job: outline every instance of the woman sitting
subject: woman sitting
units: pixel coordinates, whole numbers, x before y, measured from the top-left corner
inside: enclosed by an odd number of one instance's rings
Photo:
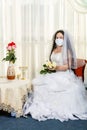
[[[76,57],[73,45],[71,40],[66,32],[62,30],[58,30],[54,35],[53,41],[53,45],[50,56],[50,60],[53,62],[56,62],[57,66],[53,69],[57,72],[54,73],[42,75],[40,75],[34,79],[33,79],[32,83],[33,87],[33,91],[31,95],[27,100],[23,108],[24,115],[31,114],[32,118],[42,121],[49,119],[57,119],[61,121],[68,121],[69,119],[73,120],[82,119],[87,119],[87,93],[85,89],[85,87],[82,81],[73,73],[72,69],[75,69],[77,66]]]

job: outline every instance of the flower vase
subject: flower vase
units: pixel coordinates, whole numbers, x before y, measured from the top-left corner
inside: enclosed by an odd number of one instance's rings
[[[15,71],[14,64],[11,62],[9,62],[9,65],[7,69],[7,79],[11,80],[15,79]]]

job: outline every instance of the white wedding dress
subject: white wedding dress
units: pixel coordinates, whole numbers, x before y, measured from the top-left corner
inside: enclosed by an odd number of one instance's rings
[[[72,120],[83,119],[87,119],[87,92],[86,92],[84,84],[82,83],[81,79],[77,78],[71,70],[66,70],[68,71],[58,71],[54,73],[42,75],[40,75],[32,81],[33,86],[34,90],[33,92],[28,98],[25,104],[24,103],[23,111],[25,115],[30,114],[31,114],[32,118],[36,119],[40,121],[43,121],[47,119],[57,119],[61,121],[66,121],[70,119]],[[62,65],[63,64],[62,55],[61,53],[56,53],[58,54],[52,53],[51,57],[52,61],[55,61],[58,65]]]

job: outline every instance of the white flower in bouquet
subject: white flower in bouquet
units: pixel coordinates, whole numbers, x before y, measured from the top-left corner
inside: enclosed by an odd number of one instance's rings
[[[49,66],[50,70],[51,68],[55,68],[56,67],[56,63],[54,62],[48,61],[45,63],[48,68]]]
[[[56,64],[55,62],[52,62],[48,60],[48,62],[47,60],[45,64],[43,64],[43,70],[40,71],[40,74],[45,74],[55,72]]]

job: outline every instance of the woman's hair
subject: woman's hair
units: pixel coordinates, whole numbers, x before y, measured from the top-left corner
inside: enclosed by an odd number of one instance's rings
[[[73,42],[71,37],[68,33],[67,31],[59,30],[54,34],[53,39],[53,44],[49,59],[50,61],[51,59],[51,55],[54,49],[58,47],[57,46],[55,42],[56,37],[58,33],[61,33],[64,37],[63,46],[62,51],[61,54],[62,52],[63,64],[67,64],[69,69],[73,69],[77,68],[77,64],[76,55],[75,49],[73,45]]]
[[[51,55],[53,51],[57,46],[55,42],[56,36],[58,33],[62,33],[63,37],[64,35],[64,31],[62,30],[58,30],[58,32],[57,30],[53,36],[53,43],[50,55],[49,60],[51,60]]]

